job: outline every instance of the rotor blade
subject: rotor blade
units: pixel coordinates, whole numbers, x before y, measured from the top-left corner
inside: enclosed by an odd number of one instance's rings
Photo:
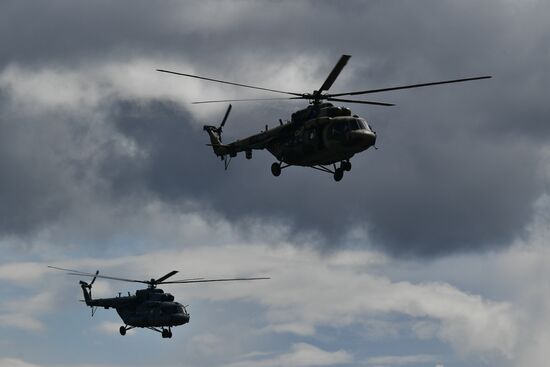
[[[68,272],[68,275],[75,275],[86,276],[95,278],[99,273],[99,271],[96,271],[96,273],[90,273],[72,269],[62,268],[48,265],[47,267],[52,269],[64,271]],[[98,277],[102,277],[104,276],[100,276]]]
[[[262,98],[242,99],[235,99],[219,100],[201,101],[197,101],[191,103],[193,104],[216,103],[225,102],[232,102],[253,101],[263,101],[278,100],[282,100],[303,99],[307,99],[301,96],[300,97],[280,98]]]
[[[395,104],[389,103],[378,102],[370,101],[363,101],[353,100],[334,98],[327,98],[328,101],[335,101],[353,103],[368,104],[372,105],[389,106],[395,106]]]
[[[151,284],[151,281],[141,280],[128,279],[109,276],[106,276],[98,275],[97,278],[102,278],[112,280],[131,282],[147,284]],[[80,273],[67,273],[67,275],[84,276],[95,277],[95,274],[91,274],[79,272]],[[189,279],[184,279],[184,281],[192,281],[201,280],[205,278],[187,278]],[[155,285],[159,283],[155,281]]]
[[[99,273],[99,270],[97,270],[94,277],[93,278],[89,285],[91,287],[94,283]]]
[[[62,268],[48,265],[47,267],[52,269],[64,271],[75,273],[80,273],[83,275],[96,275],[92,273],[83,272],[78,270]]]
[[[109,276],[101,275],[97,275],[97,278],[101,278],[106,279],[121,281],[137,283],[150,284],[152,283],[149,281],[130,279],[122,278]],[[96,275],[95,274],[91,274],[80,272],[76,272],[78,273],[67,273],[67,275],[81,276],[96,277]]]
[[[63,271],[68,271],[67,275],[84,276],[102,278],[106,279],[122,281],[140,283],[147,284],[151,284],[151,281],[146,281],[130,279],[114,277],[111,276],[99,275],[97,273],[91,273],[83,272],[78,270],[62,268],[53,266],[47,266],[50,268]],[[159,279],[165,279],[169,276],[173,276],[178,271],[172,271]],[[202,280],[205,278],[188,278],[183,281],[195,281]]]
[[[356,95],[374,93],[389,91],[396,90],[413,88],[444,84],[463,82],[484,79],[492,78],[492,76],[482,76],[480,77],[476,77],[451,80],[435,82],[417,84],[386,88],[366,90],[364,91],[351,92],[334,94],[326,95],[329,97],[333,97],[349,95]]]
[[[230,103],[223,119],[219,128],[221,129],[224,126],[229,114],[231,110],[232,106]]]
[[[324,91],[328,91],[340,73],[347,63],[351,56],[349,55],[342,55],[340,59],[334,67],[323,84],[319,90],[319,92]]]
[[[157,279],[155,279],[156,284],[157,283],[161,282],[178,273],[179,272],[174,270]]]
[[[249,88],[268,91],[278,93],[288,94],[297,96],[301,96],[301,94],[292,92],[278,90],[260,87],[227,81],[219,80],[205,77],[189,74],[182,73],[161,69],[156,69],[157,71],[167,73],[199,79],[215,82],[232,85]]]
[[[272,279],[268,277],[256,277],[254,278],[230,278],[212,279],[190,280],[184,280],[170,281],[158,283],[156,284],[173,284],[192,283],[196,283],[215,282],[236,281],[255,280],[259,280]]]

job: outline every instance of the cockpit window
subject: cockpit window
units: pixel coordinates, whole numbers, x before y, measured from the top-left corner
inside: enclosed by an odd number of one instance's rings
[[[361,129],[371,130],[370,126],[368,124],[365,119],[360,118],[356,120],[361,127]]]
[[[365,120],[361,118],[350,118],[352,119],[341,120],[333,124],[330,129],[330,137],[337,138],[343,136],[349,131],[358,130],[370,130],[370,128]]]
[[[178,313],[178,306],[174,305],[170,305],[168,306],[164,306],[161,308],[161,312],[164,314],[171,314]]]
[[[365,129],[365,123],[360,119],[353,119],[348,122],[349,129],[352,130],[358,130]]]

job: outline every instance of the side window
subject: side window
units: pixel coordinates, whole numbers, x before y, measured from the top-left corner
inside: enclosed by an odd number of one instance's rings
[[[341,136],[344,132],[344,125],[339,123],[334,123],[331,128],[331,135],[333,138],[337,138]]]
[[[348,129],[351,130],[357,130],[361,128],[359,122],[356,120],[350,120],[348,124]]]

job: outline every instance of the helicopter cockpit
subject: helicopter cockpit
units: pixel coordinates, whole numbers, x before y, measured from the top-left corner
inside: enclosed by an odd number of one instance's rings
[[[175,314],[187,314],[187,311],[185,307],[181,304],[177,302],[173,302],[171,303],[163,304],[161,307],[161,312],[168,315]]]
[[[355,118],[353,121],[353,119],[348,121],[349,126],[351,131],[352,130],[362,130],[373,131],[365,119],[361,118]]]
[[[350,118],[348,119],[335,120],[330,127],[330,136],[335,138],[342,137],[350,131],[361,130],[372,131],[372,130],[364,118]]]

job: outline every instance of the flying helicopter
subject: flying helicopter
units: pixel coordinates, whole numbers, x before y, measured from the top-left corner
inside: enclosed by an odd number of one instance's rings
[[[156,279],[144,280],[129,279],[104,275],[99,275],[99,270],[94,273],[90,273],[52,266],[47,266],[52,269],[66,271],[68,275],[92,277],[90,284],[83,281],[79,282],[83,292],[85,304],[92,308],[92,317],[99,306],[105,309],[114,308],[125,324],[119,328],[120,334],[124,336],[128,330],[135,328],[146,328],[161,333],[162,338],[172,338],[172,327],[187,324],[190,320],[190,316],[185,305],[174,301],[174,296],[156,287],[162,284],[181,284],[215,282],[263,280],[271,278],[267,277],[237,278],[224,278],[216,279],[194,278],[166,281],[179,272],[174,270]],[[97,278],[137,283],[147,284],[147,288],[137,290],[134,296],[129,291],[127,296],[121,296],[121,292],[117,297],[93,299],[91,291],[92,286]]]
[[[232,158],[240,152],[245,152],[246,159],[251,159],[253,150],[266,149],[278,160],[271,165],[271,171],[274,176],[279,176],[284,168],[295,166],[309,167],[332,175],[336,181],[341,181],[345,171],[350,171],[352,167],[350,160],[354,155],[375,146],[377,135],[367,121],[346,107],[337,107],[327,101],[352,103],[382,106],[395,106],[391,103],[361,100],[344,99],[339,97],[360,95],[437,85],[463,82],[491,78],[491,76],[483,76],[374,89],[351,92],[327,93],[351,57],[350,55],[342,55],[320,88],[310,93],[302,93],[279,90],[220,80],[201,76],[162,69],[156,69],[160,72],[270,92],[289,95],[293,97],[280,98],[227,99],[191,102],[195,104],[245,101],[291,100],[308,100],[310,105],[292,114],[291,119],[285,122],[279,119],[279,125],[271,129],[266,125],[264,131],[227,144],[222,143],[222,132],[232,107],[230,103],[219,126],[205,125],[204,130],[208,133],[214,153],[224,161],[226,171]]]

